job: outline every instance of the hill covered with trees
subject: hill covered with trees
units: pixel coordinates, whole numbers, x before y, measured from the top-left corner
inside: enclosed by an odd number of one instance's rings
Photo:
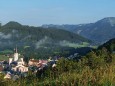
[[[13,50],[16,44],[19,50],[22,54],[27,54],[29,56],[36,56],[38,55],[42,57],[49,56],[53,53],[53,54],[63,52],[63,53],[67,51],[68,53],[68,51],[71,47],[72,46],[78,45],[83,43],[84,42],[88,43],[90,42],[89,40],[74,33],[67,31],[59,29],[50,28],[46,29],[41,27],[37,27],[22,25],[17,22],[12,21],[8,23],[2,26],[1,25],[0,32],[0,49],[1,51],[6,49]]]

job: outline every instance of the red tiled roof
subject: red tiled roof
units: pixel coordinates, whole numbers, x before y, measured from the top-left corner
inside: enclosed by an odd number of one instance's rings
[[[0,71],[4,70],[3,69],[3,68],[0,64]]]
[[[39,60],[40,63],[47,63],[49,61],[45,60]]]
[[[32,60],[32,59],[29,61],[39,63],[47,63],[49,61],[45,60]]]
[[[29,60],[32,62],[39,62],[39,60]]]

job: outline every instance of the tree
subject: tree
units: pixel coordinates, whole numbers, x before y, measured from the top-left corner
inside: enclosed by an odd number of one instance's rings
[[[0,24],[0,30],[1,28],[1,22]]]

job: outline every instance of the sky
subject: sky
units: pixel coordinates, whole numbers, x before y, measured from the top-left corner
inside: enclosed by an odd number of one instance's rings
[[[24,25],[37,26],[39,26],[43,24],[76,24],[91,23],[95,22],[105,17],[115,17],[115,0],[0,0],[0,21],[3,25],[10,21],[15,21],[20,23]]]

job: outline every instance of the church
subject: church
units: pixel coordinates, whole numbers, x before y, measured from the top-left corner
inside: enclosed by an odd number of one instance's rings
[[[8,61],[9,65],[8,63],[9,67],[7,74],[4,76],[4,79],[11,79],[16,76],[24,75],[28,72],[28,67],[25,66],[25,62],[24,62],[23,58],[19,58],[20,54],[17,52],[17,48],[16,46],[15,51],[12,57],[9,58],[9,63]],[[19,75],[17,75],[17,74],[18,74]]]
[[[19,54],[20,55],[17,50],[17,46],[15,49],[15,51],[13,57],[9,58],[9,66],[11,66],[11,70],[15,72],[19,72],[23,73],[24,72],[28,72],[28,67],[25,66],[25,62],[24,62],[23,58],[19,58]]]

